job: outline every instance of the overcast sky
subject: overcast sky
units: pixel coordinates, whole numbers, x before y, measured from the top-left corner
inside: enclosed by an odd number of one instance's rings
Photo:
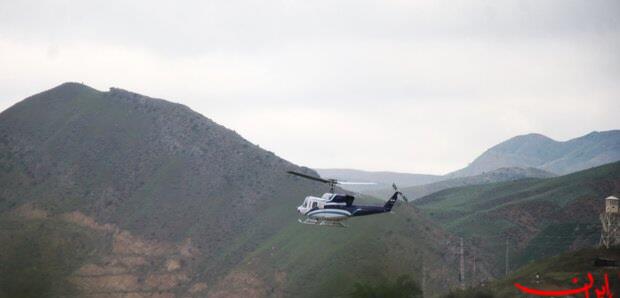
[[[523,0],[519,1],[368,1],[362,0],[332,1],[23,1],[0,0],[0,111],[26,97],[67,81],[82,82],[100,90],[118,87],[151,96],[182,103],[282,157],[300,165],[442,174],[465,166],[487,148],[515,135],[537,132],[562,141],[591,132],[620,128],[620,1]]]

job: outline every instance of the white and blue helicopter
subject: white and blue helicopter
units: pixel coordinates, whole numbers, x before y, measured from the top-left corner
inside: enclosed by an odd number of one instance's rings
[[[351,217],[376,214],[390,212],[392,208],[399,196],[406,202],[408,202],[407,198],[398,190],[395,184],[391,184],[395,192],[386,203],[382,206],[353,205],[355,197],[349,194],[335,193],[335,185],[374,184],[366,182],[351,182],[339,181],[336,179],[325,179],[291,171],[287,173],[308,179],[321,182],[328,184],[330,188],[330,192],[323,194],[322,197],[307,196],[304,200],[303,204],[297,207],[297,211],[305,218],[298,221],[304,224],[347,227],[341,222]]]

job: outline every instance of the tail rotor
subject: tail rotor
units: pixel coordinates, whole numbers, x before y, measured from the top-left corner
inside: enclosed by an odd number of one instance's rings
[[[400,191],[398,189],[395,183],[394,184],[393,182],[392,187],[397,194],[401,196],[401,197],[405,202],[409,202],[408,198]]]

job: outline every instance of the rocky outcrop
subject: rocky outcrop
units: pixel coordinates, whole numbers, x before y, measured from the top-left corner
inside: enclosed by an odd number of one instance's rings
[[[11,215],[27,220],[57,220],[89,229],[94,233],[102,233],[108,236],[110,249],[101,255],[94,256],[92,260],[82,265],[68,277],[69,282],[74,285],[81,297],[154,297],[162,298],[202,296],[208,287],[206,283],[200,281],[200,277],[196,275],[188,260],[197,255],[198,251],[192,244],[191,239],[187,239],[179,244],[146,239],[135,235],[112,224],[102,224],[90,217],[78,211],[51,216],[48,212],[29,204],[15,209]]]

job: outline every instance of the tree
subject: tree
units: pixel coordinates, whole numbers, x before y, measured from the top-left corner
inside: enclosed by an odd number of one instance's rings
[[[407,275],[401,275],[393,282],[387,282],[372,286],[374,285],[364,284],[357,281],[354,285],[354,290],[350,293],[350,297],[359,298],[380,298],[384,297],[389,298],[422,298],[422,291],[417,283]]]

